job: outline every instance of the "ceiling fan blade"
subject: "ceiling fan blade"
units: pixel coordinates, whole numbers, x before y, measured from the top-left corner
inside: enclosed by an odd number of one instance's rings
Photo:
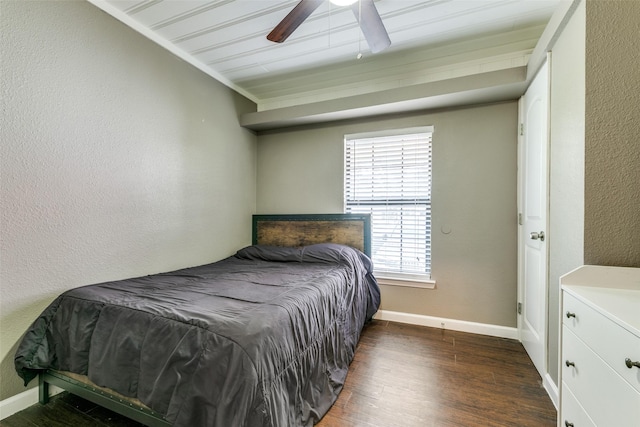
[[[301,0],[291,11],[267,36],[268,40],[278,43],[282,43],[317,9],[324,0]]]
[[[360,0],[351,6],[353,12],[359,22],[363,34],[367,42],[372,53],[377,53],[385,49],[391,45],[391,41],[373,0]]]

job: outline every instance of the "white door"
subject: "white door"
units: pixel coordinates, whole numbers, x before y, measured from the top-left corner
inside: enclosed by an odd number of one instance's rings
[[[547,252],[548,238],[547,234],[548,188],[548,134],[549,88],[548,61],[546,61],[520,101],[520,114],[521,122],[518,154],[519,170],[519,229],[518,244],[519,272],[519,287],[518,325],[521,341],[541,376],[544,380],[546,374],[547,354]]]

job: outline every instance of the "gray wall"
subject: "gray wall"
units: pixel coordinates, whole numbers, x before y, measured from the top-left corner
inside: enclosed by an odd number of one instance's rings
[[[344,134],[429,125],[435,126],[433,142],[433,194],[432,276],[438,282],[435,290],[388,286],[382,286],[382,309],[463,320],[512,327],[516,327],[517,262],[516,229],[517,102],[430,112],[400,117],[379,118],[260,134],[258,138],[257,209],[258,213],[335,213],[343,211]]]
[[[2,2],[0,15],[2,94],[0,194],[1,221],[0,400],[25,390],[13,369],[13,355],[17,341],[42,309],[64,290],[97,282],[171,270],[218,260],[251,241],[251,215],[255,210],[256,136],[238,126],[238,114],[256,110],[253,104],[85,2]]]
[[[588,0],[586,4],[586,38],[585,159],[585,204],[584,255],[586,264],[614,265],[640,267],[640,139],[637,134],[640,121],[640,50],[638,46],[640,31],[640,2],[636,0],[630,1],[602,1]]]

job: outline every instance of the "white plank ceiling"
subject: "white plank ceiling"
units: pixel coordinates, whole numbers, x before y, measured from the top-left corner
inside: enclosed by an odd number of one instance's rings
[[[376,0],[376,6],[393,43],[390,48],[375,55],[371,54],[350,8],[335,6],[327,0],[282,44],[271,43],[265,37],[299,1],[285,0],[88,0],[95,5],[230,87],[256,102],[260,111],[282,108],[386,90],[480,73],[525,66],[528,58],[560,0]],[[355,59],[362,52],[362,59]]]

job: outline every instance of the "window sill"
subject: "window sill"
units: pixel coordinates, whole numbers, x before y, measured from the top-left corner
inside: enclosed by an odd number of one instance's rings
[[[393,277],[390,277],[382,275],[376,275],[374,271],[377,282],[382,285],[387,285],[396,286],[417,288],[428,289],[436,289],[436,281],[434,280],[409,279]]]

